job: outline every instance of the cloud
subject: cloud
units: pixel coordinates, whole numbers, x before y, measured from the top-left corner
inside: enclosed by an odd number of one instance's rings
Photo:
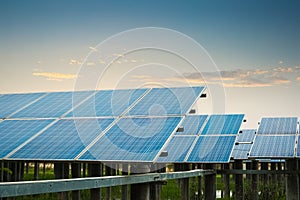
[[[94,66],[96,64],[93,62],[87,62],[86,65],[89,66]]]
[[[90,50],[95,52],[99,50],[98,49],[94,47],[90,46],[89,48]]]
[[[182,76],[170,77],[164,79],[165,81],[172,82],[182,83],[197,84],[220,84],[226,87],[245,87],[247,88],[279,86],[287,85],[291,83],[291,77],[295,68],[290,68],[277,67],[269,69],[247,69],[249,70],[241,69],[224,71],[212,72],[207,72],[197,73],[199,72],[191,73],[186,73]],[[137,79],[140,81],[150,81],[150,78],[146,76],[136,76],[132,79]],[[151,76],[151,80],[153,81],[157,78]],[[297,81],[300,81],[300,77],[298,77]],[[286,78],[287,75],[290,79]],[[156,79],[161,79],[160,77]]]
[[[81,61],[74,59],[70,59],[69,64],[72,65],[80,65],[83,63]]]
[[[32,74],[33,76],[44,77],[48,80],[59,81],[66,80],[70,80],[78,78],[76,74],[67,74],[61,73],[45,72],[33,72]]]

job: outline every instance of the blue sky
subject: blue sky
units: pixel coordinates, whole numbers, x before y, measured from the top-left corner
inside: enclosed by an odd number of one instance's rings
[[[0,7],[0,93],[73,90],[76,75],[85,57],[96,45],[110,36],[129,29],[141,27],[161,27],[177,30],[193,38],[206,49],[217,65],[223,77],[226,95],[226,111],[244,113],[248,116],[254,126],[261,116],[272,115],[280,116],[285,115],[299,116],[299,109],[300,86],[300,1],[264,1],[219,1],[215,0],[209,1],[148,1],[144,0],[138,1],[47,1],[29,0],[25,1],[9,0],[0,0]],[[210,112],[207,107],[199,105],[203,112]],[[195,82],[195,74],[190,74],[191,82]],[[151,75],[152,81],[161,78]],[[114,73],[121,72],[120,67],[115,69]],[[141,76],[139,81],[149,81],[149,77],[145,80]],[[215,75],[211,74],[212,80]]]

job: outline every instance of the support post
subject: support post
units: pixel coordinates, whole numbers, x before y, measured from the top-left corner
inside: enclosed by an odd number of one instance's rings
[[[88,164],[88,173],[89,177],[97,177],[102,176],[102,164],[98,163],[90,163],[92,164]],[[96,188],[94,189],[90,189],[90,194],[91,192],[90,199],[93,200],[97,200],[101,199],[101,192],[100,188]]]
[[[105,171],[105,175],[108,176],[112,176],[113,174],[113,168],[109,166],[108,165],[106,162]],[[106,189],[106,193],[105,200],[111,200],[112,189],[111,187],[107,187]]]
[[[205,190],[204,194],[205,196],[205,200],[215,200],[216,198],[216,175],[214,174],[210,175],[206,175],[205,178]],[[213,164],[206,164],[205,167],[205,169],[214,169],[215,167],[215,165]]]
[[[4,162],[5,161],[1,160],[1,171],[0,182],[4,182]]]
[[[236,199],[243,200],[244,198],[244,193],[243,178],[243,174],[236,174],[235,177],[235,181]],[[243,161],[241,160],[235,160],[234,164],[234,168],[238,170],[239,169],[243,169]]]
[[[122,185],[122,200],[128,200],[128,185]],[[123,165],[122,163],[122,175],[128,175],[128,164],[124,163]]]
[[[230,198],[230,175],[228,174],[223,174],[224,190],[224,197],[228,199]],[[223,165],[224,170],[228,170],[227,169],[229,170],[229,163],[227,163]]]
[[[39,178],[39,164],[40,163],[36,162],[34,164],[34,180],[38,180]]]
[[[298,175],[288,174],[286,176],[286,199],[289,200],[298,200],[299,198],[299,177]],[[288,159],[290,160],[286,160],[286,169],[289,171],[297,171],[298,169],[298,163],[296,159]]]
[[[252,181],[251,192],[252,190],[251,194],[252,200],[258,200],[258,174],[253,174],[252,177]],[[253,162],[252,160],[252,169],[254,170],[258,170],[258,161],[254,160]]]
[[[131,187],[131,199],[134,200],[150,200],[150,184],[148,183],[143,183],[139,184],[132,184]],[[134,174],[144,173],[148,173],[150,172],[150,168],[148,165],[142,164],[135,164],[137,165],[132,165],[131,170]]]
[[[81,176],[81,164],[79,163],[73,163],[72,162],[71,167],[72,178],[80,178]],[[72,191],[72,200],[80,200],[80,190],[75,190],[77,191]]]

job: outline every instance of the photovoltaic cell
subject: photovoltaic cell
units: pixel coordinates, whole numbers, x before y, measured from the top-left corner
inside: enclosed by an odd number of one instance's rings
[[[263,158],[286,158],[293,157],[294,155],[295,140],[296,136],[286,135],[276,135],[278,136],[270,135],[257,135],[255,139],[254,143],[250,152],[250,156],[248,157]]]
[[[169,137],[174,132],[180,121],[182,117],[161,117],[157,118],[121,118],[119,122],[109,129],[107,133],[98,140],[79,160],[91,160],[114,161],[139,161],[152,162]]]
[[[84,91],[82,92],[60,92],[50,93],[46,96],[43,98],[24,109],[12,116],[12,117],[17,118],[54,118],[61,117],[67,112],[72,109],[73,105],[73,100],[74,100],[79,103],[81,101],[82,101],[93,93],[93,91]]]
[[[75,120],[67,119],[62,119],[60,120],[30,142],[15,153],[10,158],[16,159],[49,160],[72,160],[94,139],[110,124],[111,124],[113,120],[111,117],[106,119],[79,119]]]
[[[237,144],[239,145],[235,145],[232,153],[232,157],[235,159],[241,159],[245,160],[249,158],[248,157],[250,150],[252,146],[252,144]]]
[[[296,134],[297,126],[297,120],[299,120],[295,117],[288,117],[284,118],[262,118],[260,125],[259,124],[258,134]]]
[[[67,117],[83,117],[106,116],[119,116],[128,108],[139,98],[146,92],[146,89],[130,89],[126,90],[102,90],[97,92],[94,96],[83,103],[79,106],[72,112],[67,115]]]
[[[197,135],[199,132],[204,123],[208,116],[209,115],[187,115],[184,120],[181,126],[185,129],[184,130],[183,132],[178,132],[175,134],[180,135]]]
[[[185,157],[186,157],[188,152],[191,147],[192,144],[196,138],[196,136],[176,136],[172,138],[172,139],[163,151],[167,151],[168,152],[168,156],[166,157],[159,157],[157,161],[158,162],[162,162],[166,163],[171,162],[184,162]]]
[[[200,136],[187,161],[189,162],[210,163],[224,163],[229,162],[231,153],[235,142],[236,137],[234,136]]]
[[[30,94],[9,94],[1,95],[0,98],[0,118],[5,118],[9,116],[11,114],[17,111],[25,106],[29,104],[33,101],[39,98],[44,95],[46,94],[44,93],[34,93]]]
[[[241,133],[239,133],[237,138],[237,142],[253,142],[255,136],[256,130],[257,129],[245,129],[241,131],[243,132]]]
[[[300,134],[298,137],[297,150],[297,156],[299,159],[300,155]]]
[[[241,124],[243,121],[244,115],[242,114],[238,114],[236,115],[211,115],[202,132],[201,135],[220,134],[237,134],[239,131]]]
[[[0,158],[4,157],[16,148],[40,131],[53,121],[54,120],[5,120],[0,123],[0,136],[1,140],[0,145]]]
[[[204,89],[204,87],[191,87],[189,88],[154,88],[146,95],[131,109],[127,115],[138,116],[152,116],[173,115],[178,115],[185,114],[188,112],[192,105],[202,92]]]

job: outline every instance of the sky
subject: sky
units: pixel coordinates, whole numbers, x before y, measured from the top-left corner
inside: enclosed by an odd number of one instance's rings
[[[248,121],[244,126],[248,128],[257,128],[257,123],[262,116],[300,116],[299,102],[300,94],[300,0],[277,1],[265,0],[241,1],[234,0],[222,1],[213,0],[207,1],[181,1],[175,0],[153,1],[140,0],[116,1],[76,1],[56,0],[50,1],[26,0],[22,1],[12,0],[0,0],[0,93],[17,93],[47,91],[68,91],[76,89],[76,81],[81,77],[80,73],[83,67],[93,67],[99,69],[105,61],[97,58],[97,62],[88,57],[92,52],[99,56],[99,44],[112,36],[131,29],[146,27],[157,27],[177,31],[191,38],[203,47],[217,67],[210,71],[203,66],[198,66],[198,70],[194,70],[181,60],[167,52],[147,50],[132,52],[125,56],[121,55],[110,67],[103,78],[93,87],[98,89],[115,88],[116,84],[122,87],[147,86],[163,84],[170,86],[177,86],[184,82],[195,85],[207,84],[209,86],[221,81],[224,90],[225,100],[213,95],[213,85],[208,89],[208,99],[202,99],[197,104],[198,113],[212,113],[215,102],[220,101],[225,101],[225,113],[244,113]],[[110,46],[113,50],[101,49],[101,53],[105,51],[118,55],[120,47],[115,43]],[[132,70],[136,73],[126,73]],[[165,66],[167,62],[169,69]]]

